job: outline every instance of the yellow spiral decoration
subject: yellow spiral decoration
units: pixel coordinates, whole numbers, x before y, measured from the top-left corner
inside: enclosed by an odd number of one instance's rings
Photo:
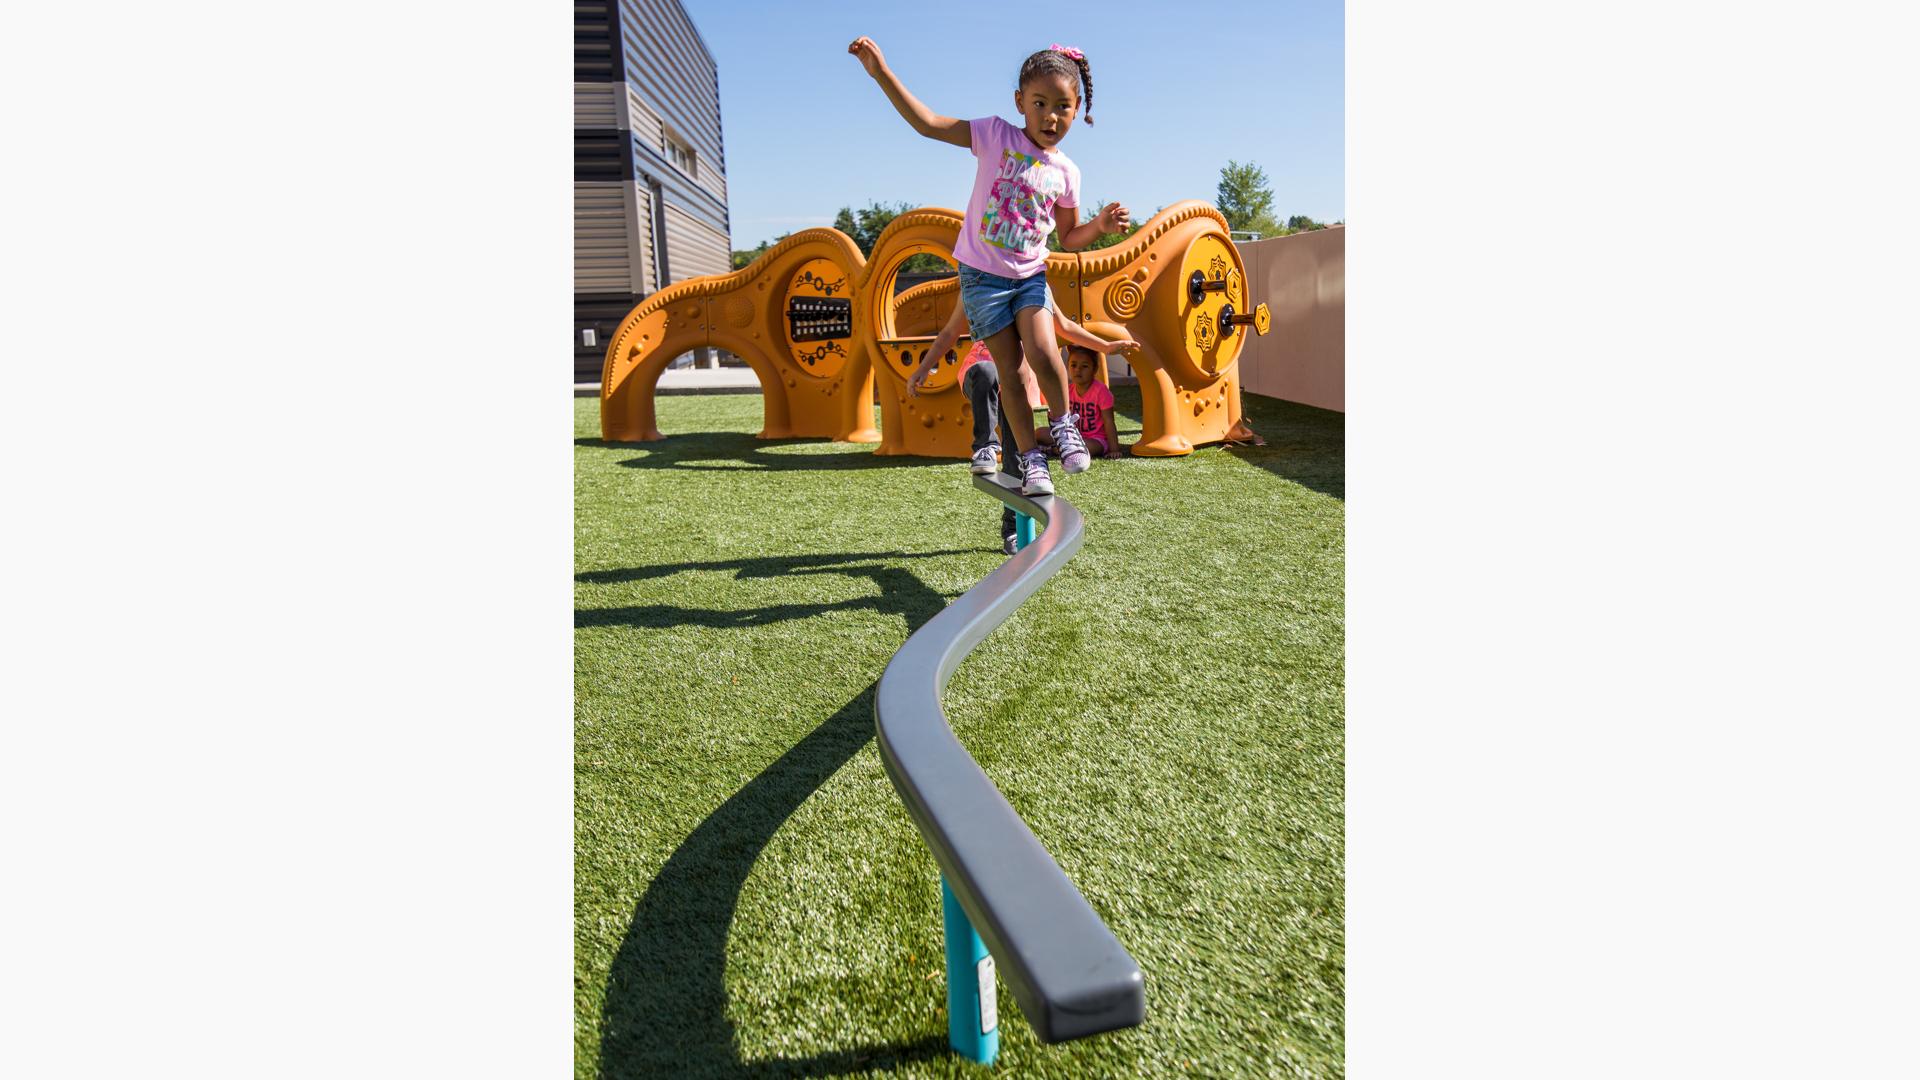
[[[1112,283],[1106,291],[1104,298],[1104,304],[1107,311],[1115,318],[1122,321],[1129,320],[1138,314],[1145,297],[1145,292],[1140,283],[1132,278],[1120,278]]]

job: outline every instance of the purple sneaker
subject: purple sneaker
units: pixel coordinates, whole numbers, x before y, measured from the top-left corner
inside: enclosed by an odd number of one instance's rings
[[[989,475],[995,472],[999,467],[999,448],[991,444],[973,452],[970,469],[973,475]]]
[[[1090,457],[1077,425],[1077,418],[1070,412],[1049,423],[1049,431],[1059,452],[1064,472],[1072,474],[1084,472],[1090,467]]]
[[[1054,491],[1051,481],[1044,452],[1036,448],[1022,456],[1024,472],[1021,495],[1052,495]]]

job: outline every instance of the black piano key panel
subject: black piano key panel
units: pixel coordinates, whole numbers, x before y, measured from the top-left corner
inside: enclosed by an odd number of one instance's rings
[[[851,336],[852,301],[848,299],[795,296],[790,298],[785,314],[789,324],[789,337],[795,343],[844,339]]]

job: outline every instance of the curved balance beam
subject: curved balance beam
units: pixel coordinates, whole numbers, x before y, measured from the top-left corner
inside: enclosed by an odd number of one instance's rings
[[[955,971],[954,902],[986,945],[1041,1042],[1055,1043],[1137,1025],[1144,1019],[1144,988],[1140,968],[953,734],[939,701],[946,682],[968,653],[1073,556],[1083,541],[1083,518],[1071,504],[1056,496],[1027,497],[997,475],[973,477],[976,486],[1046,526],[1039,536],[910,636],[886,667],[877,686],[875,712],[879,748],[887,771],[942,871],[949,911],[949,1002],[956,1002],[955,983],[974,974],[963,965],[978,963],[986,1001],[963,1016],[950,1007],[950,1034],[956,1049],[979,1061],[991,1061],[999,1039],[992,1006],[992,965],[964,955]]]

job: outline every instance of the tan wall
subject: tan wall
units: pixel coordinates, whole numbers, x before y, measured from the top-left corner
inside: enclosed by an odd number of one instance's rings
[[[714,229],[669,202],[664,208],[668,251],[668,269],[669,283],[677,283],[695,277],[725,274],[731,271],[731,256],[727,235]]]
[[[621,126],[614,96],[614,83],[574,82],[574,127],[615,128]]]
[[[630,126],[652,148],[665,154],[659,138],[663,126],[694,151],[696,161],[693,182],[724,204],[727,200],[717,67],[705,44],[679,0],[620,0],[623,59],[626,77],[638,100],[629,102]]]
[[[1273,320],[1269,335],[1250,337],[1239,359],[1243,390],[1344,413],[1344,226],[1237,244],[1246,266],[1253,303],[1266,302]]]
[[[623,199],[622,185],[616,182],[575,181],[574,189],[574,288],[577,293],[629,293],[640,291],[633,278],[632,246],[629,231],[630,220]]]

